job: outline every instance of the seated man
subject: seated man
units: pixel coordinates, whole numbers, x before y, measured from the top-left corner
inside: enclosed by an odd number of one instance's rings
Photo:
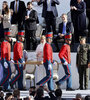
[[[68,22],[67,17],[67,15],[66,14],[62,14],[62,23],[59,24],[59,29],[57,37],[56,38],[55,37],[53,41],[57,49],[57,51],[60,51],[59,48],[57,40],[62,39],[64,39],[64,35],[67,33],[71,33],[71,22]]]

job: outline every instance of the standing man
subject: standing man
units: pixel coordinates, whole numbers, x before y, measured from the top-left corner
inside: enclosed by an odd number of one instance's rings
[[[26,10],[25,3],[24,2],[19,0],[14,0],[16,1],[12,1],[10,4],[10,9],[14,10],[13,11],[13,14],[11,20],[11,24],[18,24],[18,30],[22,30],[24,27],[23,23],[24,19],[24,15]]]
[[[86,14],[89,20],[89,25],[88,26],[89,34],[90,32],[90,0],[84,0],[86,4]]]
[[[53,31],[53,34],[56,34],[56,17],[58,17],[58,13],[56,8],[56,4],[59,5],[59,1],[57,0],[36,0],[38,1],[38,5],[39,5],[43,4],[43,8],[42,17],[46,18],[45,19],[46,27],[47,32],[49,32]]]
[[[88,83],[89,71],[88,67],[90,67],[90,45],[86,43],[86,37],[80,37],[80,45],[78,46],[77,53],[76,65],[77,65],[79,75],[79,79],[80,89],[83,90],[83,76],[84,78],[84,85],[85,89],[88,89]]]
[[[36,37],[37,23],[37,17],[38,19],[37,13],[34,9],[33,11],[32,4],[32,2],[28,2],[27,5],[27,9],[25,15],[25,31],[26,45],[26,50],[35,50],[36,48]],[[34,45],[33,46],[33,44],[34,44]]]
[[[59,57],[63,66],[65,72],[65,76],[58,81],[57,80],[56,85],[58,85],[58,86],[62,84],[63,82],[67,81],[67,89],[65,89],[70,91],[71,90],[72,92],[73,88],[72,90],[72,84],[71,71],[71,56],[70,51],[71,37],[71,33],[67,33],[65,36],[65,43],[62,47],[59,53]]]
[[[0,86],[3,86],[5,90],[9,89],[9,80],[11,76],[11,70],[10,63],[11,53],[10,55],[11,51],[11,46],[9,42],[11,41],[11,37],[9,29],[8,31],[6,31],[4,32],[5,38],[4,40],[1,44],[1,63],[3,67],[3,77],[0,83]]]
[[[52,41],[52,32],[49,32],[46,36],[46,40],[47,42],[45,44],[43,54],[43,61],[46,72],[46,77],[45,77],[40,81],[37,83],[37,85],[44,86],[45,83],[48,83],[48,87],[50,91],[53,91],[54,90],[53,79],[53,69],[52,65],[53,61],[53,53],[51,45],[50,45]]]
[[[13,50],[14,54],[14,62],[17,63],[24,63],[23,58],[22,60],[23,56],[23,43],[22,43],[24,40],[24,31],[22,30],[18,32],[18,41],[15,43],[14,48],[14,52]],[[10,85],[13,86],[16,82],[17,80],[18,84],[18,89],[21,90],[23,89],[23,65],[21,64],[15,64],[15,69],[16,67],[17,72],[16,76],[11,80]]]

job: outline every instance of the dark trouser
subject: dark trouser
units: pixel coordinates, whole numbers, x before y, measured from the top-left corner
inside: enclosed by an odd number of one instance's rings
[[[88,29],[90,33],[90,10],[89,12],[87,11],[86,13],[89,20],[89,22]]]
[[[4,59],[2,59],[1,63],[3,67],[3,77],[0,83],[0,86],[4,86],[4,89],[8,89],[9,84],[9,80],[11,77],[11,69],[9,61],[6,60],[4,61]],[[4,62],[5,62],[9,63],[8,64],[8,68],[5,68],[4,66]]]
[[[59,42],[56,40],[65,39],[60,37],[60,36],[58,36],[53,39],[53,43],[54,43],[57,49],[57,52],[61,51],[60,50],[58,43]]]
[[[4,38],[4,32],[3,25],[4,24],[0,23],[0,40]]]
[[[50,11],[50,12],[47,11],[45,19],[46,27],[47,32],[49,32],[53,31],[53,34],[56,34],[56,19],[53,14],[54,13]]]
[[[48,62],[44,63],[44,65],[46,72],[46,78],[45,76],[42,80],[37,83],[37,85],[43,86],[46,82],[48,85],[48,87],[50,91],[54,90],[53,79],[53,68],[49,70],[48,69],[48,63],[46,63]],[[52,64],[51,63],[51,65],[52,65]]]
[[[79,75],[79,79],[80,89],[83,89],[83,76],[84,78],[84,85],[86,90],[88,87],[88,83],[89,71],[87,67],[87,65],[83,65],[85,66],[79,66],[78,69]]]
[[[26,44],[26,50],[35,50],[36,48],[36,43],[37,43],[35,34],[36,32],[36,30],[25,30],[25,34]]]
[[[15,64],[15,69],[16,67],[17,72],[16,76],[11,80],[10,84],[13,85],[16,83],[17,80],[18,84],[18,89],[22,90],[23,88],[23,65],[21,64]],[[20,60],[19,61],[15,61],[15,63],[22,63],[24,61]]]
[[[67,89],[70,88],[72,88],[72,79],[71,75],[72,77],[71,72],[71,65],[69,64],[67,65],[63,65],[64,71],[65,71],[65,75],[58,81],[60,84],[63,84],[66,80],[67,84]]]

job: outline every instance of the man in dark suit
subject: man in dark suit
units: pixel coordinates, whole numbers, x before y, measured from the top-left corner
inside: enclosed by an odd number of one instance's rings
[[[11,20],[11,24],[18,24],[18,30],[22,30],[24,27],[23,22],[24,18],[24,14],[26,10],[25,3],[24,2],[19,0],[14,0],[16,1],[12,1],[10,4],[10,9],[14,10],[13,11],[13,14]]]
[[[45,19],[46,27],[47,32],[49,32],[53,31],[54,34],[56,34],[56,18],[58,15],[57,9],[56,8],[56,4],[59,5],[59,1],[57,0],[36,0],[38,1],[38,5],[44,4],[43,5],[42,17],[46,18]]]
[[[64,39],[64,35],[67,33],[71,33],[72,28],[71,27],[71,22],[68,22],[67,17],[67,15],[66,14],[62,14],[62,23],[59,24],[59,28],[57,37],[55,37],[53,41],[57,49],[57,51],[60,51],[57,40]]]
[[[84,0],[86,4],[86,14],[89,20],[89,26],[88,24],[89,34],[90,32],[90,0]]]
[[[32,2],[28,2],[27,5],[27,9],[25,15],[25,31],[26,45],[26,50],[35,50],[36,48],[36,36],[35,35],[37,27],[37,17],[38,19],[37,12],[36,11],[32,9]]]

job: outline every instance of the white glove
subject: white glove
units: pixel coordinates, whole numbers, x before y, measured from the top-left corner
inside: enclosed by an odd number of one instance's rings
[[[12,63],[14,63],[14,60],[11,60]]]
[[[66,61],[62,64],[64,65],[68,65],[68,63]]]
[[[25,61],[23,61],[23,64],[25,64]]]
[[[52,68],[51,64],[48,65],[48,70],[51,70]]]
[[[56,66],[58,64],[55,62],[54,61],[53,66]]]
[[[8,63],[6,62],[4,62],[4,67],[7,68],[8,68]]]

